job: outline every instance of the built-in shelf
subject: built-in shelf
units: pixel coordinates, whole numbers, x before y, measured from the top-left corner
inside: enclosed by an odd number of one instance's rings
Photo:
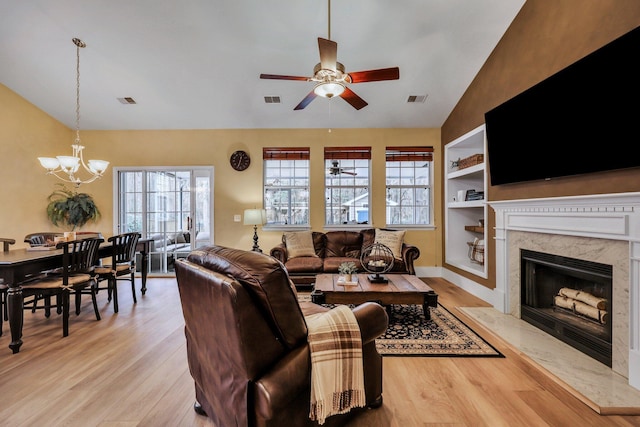
[[[485,205],[485,201],[483,200],[478,200],[476,201],[451,202],[447,204],[448,208],[456,209],[461,208],[465,208],[484,207]],[[485,218],[484,217],[484,216],[480,218],[479,219]]]
[[[455,170],[448,174],[447,179],[453,179],[459,177],[465,176],[469,176],[475,174],[484,175],[484,163],[476,165],[467,168]]]
[[[484,162],[463,169],[451,168],[452,162],[478,154],[483,154],[486,160],[486,148],[485,127],[482,125],[444,146],[446,171],[445,176],[445,195],[446,199],[445,220],[445,263],[483,278],[487,278],[487,252],[484,253],[485,259],[482,265],[470,259],[469,242],[473,242],[476,238],[487,242],[486,227],[469,224],[480,224],[487,216],[487,205],[485,200],[465,200],[465,196],[469,190],[482,191],[486,196],[486,171]]]

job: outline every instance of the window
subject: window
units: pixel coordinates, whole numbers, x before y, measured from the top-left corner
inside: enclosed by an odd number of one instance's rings
[[[303,148],[263,148],[264,174],[264,205],[267,215],[267,225],[295,226],[309,226],[310,222],[309,213],[309,166],[310,150],[307,146]]]
[[[325,225],[352,224],[369,224],[371,221],[369,217],[370,194],[370,169],[371,147],[325,147],[324,155],[326,171],[325,178]]]
[[[431,180],[433,147],[387,147],[386,152],[386,225],[431,225]]]

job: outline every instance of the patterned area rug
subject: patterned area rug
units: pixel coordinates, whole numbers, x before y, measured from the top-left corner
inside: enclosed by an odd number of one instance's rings
[[[438,304],[438,308],[430,307],[431,319],[427,321],[423,315],[422,307],[415,305],[393,305],[392,314],[389,320],[389,325],[384,335],[377,339],[376,343],[379,353],[384,356],[419,356],[426,357],[431,356],[454,357],[504,357],[501,353],[445,308]],[[310,301],[310,295],[300,292],[299,299]],[[329,303],[327,307],[333,307]]]
[[[504,357],[503,355],[444,307],[440,305],[436,308],[430,307],[431,319],[426,321],[423,315],[422,307],[415,305],[394,305],[387,330],[383,336],[376,340],[378,351],[384,356],[432,356],[465,357],[475,356],[490,357]]]

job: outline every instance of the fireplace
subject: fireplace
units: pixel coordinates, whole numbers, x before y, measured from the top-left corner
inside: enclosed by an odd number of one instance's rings
[[[520,250],[521,279],[521,319],[535,326],[610,367],[612,366],[611,316],[612,312],[612,265],[605,264],[523,249]]]
[[[613,266],[610,316],[611,330],[611,370],[628,380],[628,385],[640,390],[640,193],[624,193],[497,201],[489,203],[495,212],[495,251],[496,287],[484,299],[491,302],[498,311],[521,319],[521,270],[520,249],[551,253]]]

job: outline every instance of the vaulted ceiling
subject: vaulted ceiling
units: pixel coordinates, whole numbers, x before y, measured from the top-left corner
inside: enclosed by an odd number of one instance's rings
[[[523,5],[525,0],[400,0],[396,1],[332,0],[329,11],[327,0],[225,0],[31,0],[0,2],[0,82],[69,127],[75,127],[76,77],[76,46],[71,42],[74,37],[82,39],[88,47],[80,50],[80,104],[82,129],[239,129],[262,128],[409,128],[440,127]],[[350,72],[399,66],[400,78],[395,80],[349,84],[349,88],[369,104],[358,111],[342,99],[317,98],[300,112],[293,109],[313,88],[313,82],[259,79],[261,73],[312,77],[315,64],[319,62],[318,37],[329,38],[338,44],[337,59]],[[118,98],[133,97],[136,105],[122,104]],[[265,102],[265,97],[279,97],[280,103]],[[417,96],[418,102],[407,102],[410,96]]]

